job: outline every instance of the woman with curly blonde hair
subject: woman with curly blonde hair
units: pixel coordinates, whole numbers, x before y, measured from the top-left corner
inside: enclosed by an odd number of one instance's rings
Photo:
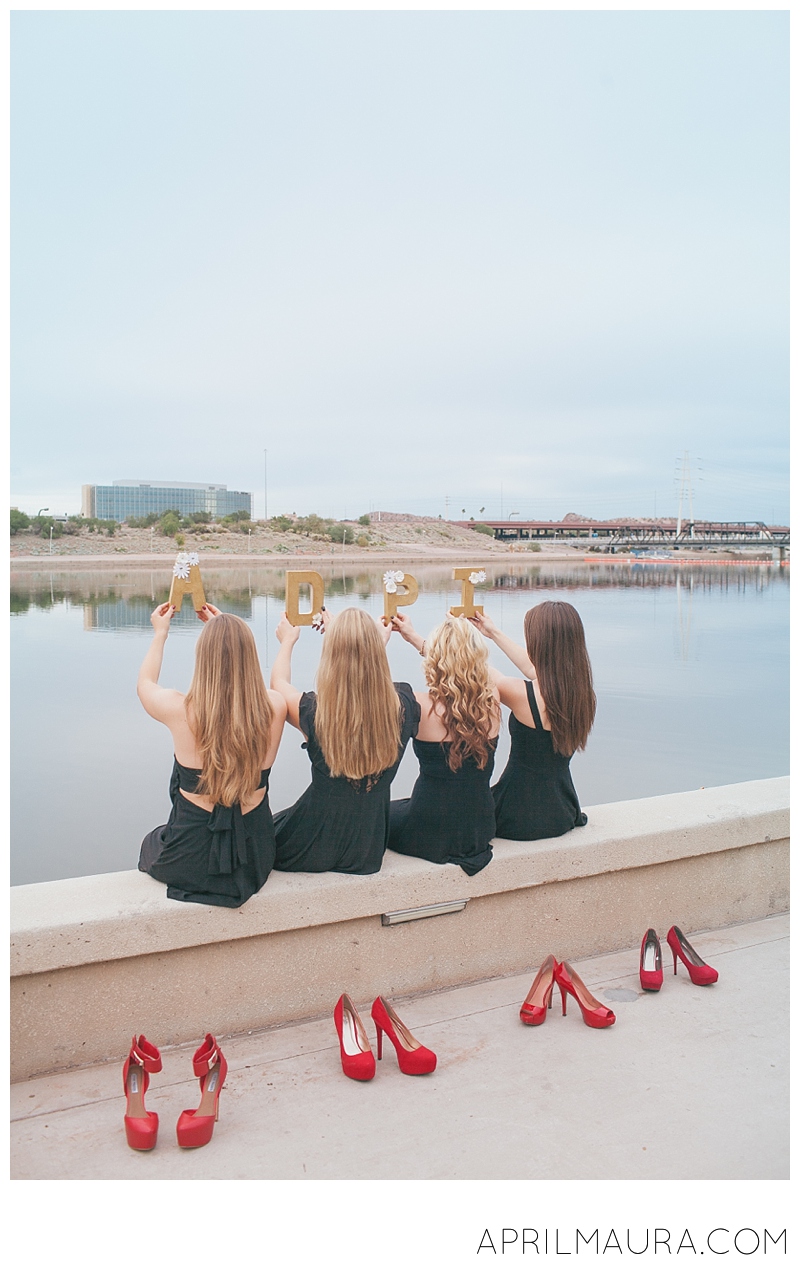
[[[406,616],[399,615],[393,619],[394,628],[423,655],[427,692],[414,694],[421,707],[421,720],[413,747],[420,764],[420,774],[410,798],[391,802],[389,849],[439,863],[457,863],[469,876],[481,871],[492,859],[490,842],[495,833],[494,803],[489,788],[501,718],[498,693],[490,679],[487,647],[467,619],[449,616],[423,641]]]

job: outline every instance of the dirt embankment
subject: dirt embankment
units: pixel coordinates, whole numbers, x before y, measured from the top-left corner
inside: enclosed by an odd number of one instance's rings
[[[372,557],[397,559],[410,558],[492,557],[516,552],[529,554],[528,544],[504,544],[483,533],[440,520],[383,512],[379,521],[376,516],[368,527],[348,522],[354,541],[333,543],[328,535],[277,530],[257,521],[249,534],[233,526],[209,525],[181,531],[183,542],[162,534],[157,527],[139,530],[120,525],[113,534],[82,529],[77,533],[53,538],[52,544],[28,529],[11,536],[11,559],[68,557],[95,558],[174,556],[179,550],[196,552],[205,557],[249,556],[253,558],[274,557],[277,565],[282,557],[360,560]],[[557,554],[572,554],[569,548],[558,545]]]

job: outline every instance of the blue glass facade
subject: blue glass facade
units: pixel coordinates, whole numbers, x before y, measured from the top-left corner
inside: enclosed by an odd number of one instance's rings
[[[115,482],[111,485],[83,485],[82,515],[123,522],[132,517],[143,517],[153,513],[159,514],[172,509],[183,515],[195,512],[208,512],[214,520],[240,510],[252,515],[252,494],[240,491],[229,491],[225,485],[211,485],[151,482]]]

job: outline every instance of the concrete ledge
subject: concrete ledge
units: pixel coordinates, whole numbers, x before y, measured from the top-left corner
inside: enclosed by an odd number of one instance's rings
[[[169,902],[162,885],[135,871],[12,888],[12,998],[15,1078],[121,1054],[134,1027],[166,1044],[189,1040],[208,1029],[226,1034],[309,1017],[329,1010],[342,989],[363,1000],[380,992],[398,996],[528,970],[549,951],[572,958],[631,946],[650,923],[663,931],[675,921],[688,931],[759,918],[788,909],[788,777],[588,808],[590,824],[559,839],[528,843],[497,842],[494,862],[473,879],[454,866],[439,867],[388,852],[381,874],[367,877],[273,873],[263,890],[238,911]],[[383,928],[377,915],[455,899],[470,900],[463,913]]]

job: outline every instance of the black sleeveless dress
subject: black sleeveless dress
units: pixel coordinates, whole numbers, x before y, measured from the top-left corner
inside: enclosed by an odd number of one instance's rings
[[[311,785],[293,806],[276,814],[275,823],[277,850],[275,866],[280,871],[318,872],[330,871],[354,874],[372,874],[380,870],[389,835],[390,786],[409,741],[416,733],[420,717],[420,707],[409,684],[394,683],[402,706],[400,723],[401,737],[396,763],[379,774],[357,781],[342,777],[332,777],[315,734],[316,693],[303,693],[299,707],[300,728],[308,740],[304,744],[312,766]]]
[[[581,810],[569,769],[570,758],[554,751],[551,732],[544,729],[531,681],[526,681],[526,690],[535,728],[523,724],[512,713],[509,720],[511,747],[508,763],[499,781],[492,789],[495,804],[497,837],[524,841],[560,836],[572,829],[586,824],[589,818]]]
[[[138,869],[167,884],[167,895],[170,899],[234,908],[240,907],[264,885],[275,861],[275,834],[268,796],[269,768],[262,771],[259,786],[267,791],[261,803],[245,815],[238,803],[229,808],[217,804],[210,813],[182,796],[180,790],[195,793],[202,774],[200,770],[182,766],[175,758],[170,785],[172,809],[168,823],[151,831],[142,842]]]
[[[489,783],[493,770],[497,740],[490,741],[490,752],[486,767],[481,770],[472,756],[465,757],[459,770],[452,772],[448,760],[450,743],[415,740],[412,745],[420,765],[420,774],[409,799],[391,801],[389,849],[399,853],[425,859],[438,864],[457,864],[471,877],[482,869],[493,859],[490,841],[495,836],[495,809]]]

